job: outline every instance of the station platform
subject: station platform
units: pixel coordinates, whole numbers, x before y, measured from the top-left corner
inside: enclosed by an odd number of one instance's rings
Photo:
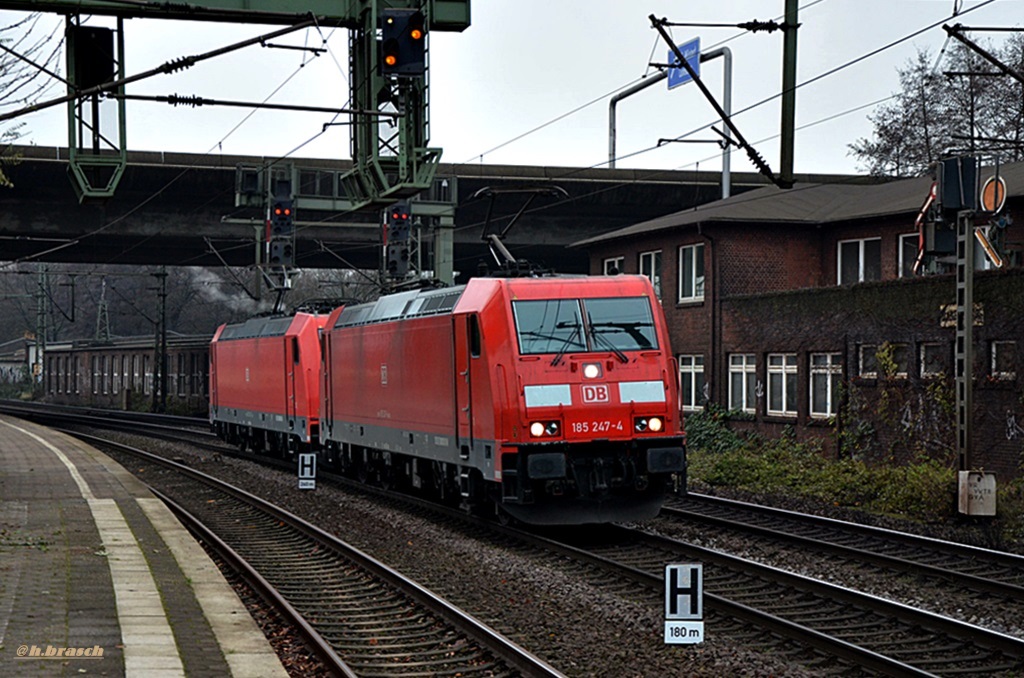
[[[69,436],[12,417],[0,416],[0,676],[105,676],[152,677],[191,676],[287,677],[274,650],[213,562],[160,500],[156,499],[139,480],[103,453]]]

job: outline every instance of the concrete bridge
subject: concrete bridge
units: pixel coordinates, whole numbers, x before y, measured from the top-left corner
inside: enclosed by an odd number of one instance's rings
[[[292,179],[296,197],[296,266],[325,268],[354,267],[372,269],[380,265],[380,213],[348,211],[336,177],[351,168],[351,162],[314,159],[288,159],[261,173],[271,159],[262,157],[129,152],[127,168],[114,197],[100,204],[79,204],[67,175],[67,148],[16,146],[22,162],[5,170],[15,187],[0,189],[0,260],[193,266],[251,265],[265,226],[265,181],[287,174]],[[455,271],[474,272],[480,260],[491,260],[482,236],[490,212],[490,231],[502,230],[530,197],[520,189],[543,188],[508,233],[505,242],[515,256],[570,273],[588,270],[586,252],[565,249],[566,244],[720,197],[720,174],[707,172],[441,164],[433,187],[412,210],[422,224],[424,242],[430,241],[436,214],[453,214]],[[733,193],[764,185],[764,178],[752,173],[732,174]]]

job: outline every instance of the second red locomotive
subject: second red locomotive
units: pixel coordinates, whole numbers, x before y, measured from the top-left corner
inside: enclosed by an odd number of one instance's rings
[[[244,448],[281,454],[297,451],[318,443],[320,350],[318,333],[326,321],[326,316],[297,312],[294,316],[253,318],[243,323],[221,326],[215,333],[210,346],[210,419],[215,432],[226,441]]]

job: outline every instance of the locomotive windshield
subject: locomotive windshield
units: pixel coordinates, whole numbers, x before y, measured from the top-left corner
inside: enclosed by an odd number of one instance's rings
[[[647,297],[542,300],[538,301],[513,301],[513,307],[521,355],[550,353],[563,354],[570,352],[615,352],[656,349],[658,345],[650,303]]]

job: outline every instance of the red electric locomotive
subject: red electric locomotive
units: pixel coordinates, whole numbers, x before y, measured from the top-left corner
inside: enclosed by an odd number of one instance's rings
[[[297,313],[293,316],[254,318],[242,323],[220,326],[210,343],[210,420],[216,433],[226,441],[244,448],[281,454],[296,451],[300,445],[310,445],[318,438],[320,349],[319,332],[328,316]]]
[[[570,524],[647,519],[658,513],[673,473],[686,472],[675,365],[661,308],[648,280],[640,275],[585,278],[475,278],[462,287],[392,294],[372,303],[335,309],[324,330],[320,438],[328,462],[383,484],[400,483],[473,507],[496,505],[500,513],[532,524]]]

